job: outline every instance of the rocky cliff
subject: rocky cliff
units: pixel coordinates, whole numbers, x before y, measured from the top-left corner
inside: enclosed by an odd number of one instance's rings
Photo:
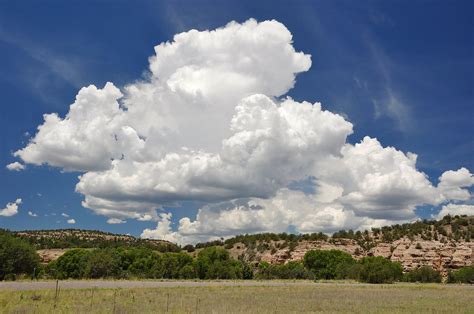
[[[289,237],[283,240],[271,240],[272,236],[264,237],[245,236],[236,238],[241,241],[226,240],[226,247],[234,258],[239,258],[255,264],[264,261],[271,263],[284,263],[301,260],[309,250],[318,249],[326,250],[333,249],[344,251],[352,255],[356,260],[366,256],[382,256],[391,260],[401,263],[406,272],[423,266],[430,266],[439,271],[446,277],[448,271],[474,264],[474,242],[470,242],[474,229],[474,216],[470,217],[447,217],[439,221],[427,221],[410,224],[384,227],[380,229],[358,233],[342,231],[332,236],[315,240],[310,240],[303,237]]]

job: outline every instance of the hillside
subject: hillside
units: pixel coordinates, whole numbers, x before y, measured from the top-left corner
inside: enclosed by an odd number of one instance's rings
[[[222,245],[230,252],[233,257],[255,264],[265,261],[273,264],[301,260],[307,251],[314,249],[335,249],[347,252],[357,259],[367,256],[383,256],[393,261],[400,262],[406,271],[426,265],[438,270],[444,275],[450,270],[474,264],[474,242],[470,242],[474,234],[474,216],[451,217],[447,216],[440,221],[421,221],[407,224],[382,227],[363,232],[350,230],[336,232],[330,237],[321,233],[296,235],[292,234],[271,234],[243,235],[222,241],[197,244],[196,249],[212,245]]]
[[[262,261],[268,262],[272,264],[281,264],[291,261],[301,260],[307,251],[314,249],[335,249],[344,251],[352,255],[356,260],[366,256],[383,256],[391,260],[400,262],[406,271],[426,265],[440,271],[444,276],[451,270],[474,264],[474,241],[470,241],[474,234],[474,216],[446,216],[440,221],[420,221],[412,223],[374,228],[370,231],[339,231],[330,236],[321,233],[305,234],[298,235],[285,233],[279,234],[268,233],[249,235],[241,235],[222,241],[216,241],[184,246],[182,250],[186,250],[192,255],[196,255],[198,251],[205,247],[212,246],[221,246],[228,250],[231,256],[255,265]],[[16,235],[26,239],[36,247],[44,262],[54,260],[63,254],[67,249],[79,247],[86,248],[127,247],[145,247],[163,252],[176,252],[181,250],[180,246],[166,241],[136,238],[132,236],[109,233],[99,231],[72,229],[60,230],[15,231]]]
[[[174,251],[180,251],[179,247],[175,244],[164,240],[144,239],[134,237],[130,235],[117,234],[93,230],[67,229],[56,229],[52,230],[29,230],[13,232],[16,236],[26,239],[38,249],[51,249],[86,248],[126,247],[146,247],[163,252]]]

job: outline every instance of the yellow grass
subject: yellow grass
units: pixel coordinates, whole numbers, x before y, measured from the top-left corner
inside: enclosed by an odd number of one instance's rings
[[[386,285],[353,285],[319,284],[321,285],[273,286],[241,286],[147,288],[121,289],[69,289],[61,290],[56,300],[54,290],[23,291],[0,290],[0,313],[6,313],[166,313],[299,313],[303,312],[392,313],[474,313],[474,287],[467,286],[402,284]]]

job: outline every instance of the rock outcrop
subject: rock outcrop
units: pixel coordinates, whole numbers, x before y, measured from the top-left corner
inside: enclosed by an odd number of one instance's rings
[[[318,240],[307,240],[304,235],[290,238],[286,235],[286,240],[268,240],[268,238],[275,238],[275,235],[249,237],[242,242],[235,244],[229,250],[232,256],[256,264],[262,261],[274,264],[280,264],[292,261],[300,261],[309,250],[319,249],[324,250],[340,250],[351,254],[356,260],[368,256],[382,256],[395,262],[400,262],[405,272],[424,266],[429,266],[439,271],[445,278],[449,270],[454,270],[474,264],[474,241],[470,241],[474,231],[474,217],[452,217],[448,216],[439,221],[416,222],[412,224],[389,226],[360,233],[342,231],[335,235]],[[247,243],[247,247],[243,242]]]

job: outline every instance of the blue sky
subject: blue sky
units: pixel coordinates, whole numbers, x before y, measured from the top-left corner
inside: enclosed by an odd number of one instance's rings
[[[230,21],[243,22],[252,17],[259,21],[275,19],[284,24],[292,34],[295,49],[312,55],[312,69],[297,76],[295,87],[287,93],[297,101],[321,102],[325,109],[342,115],[354,125],[354,133],[348,137],[348,143],[358,143],[366,134],[375,137],[385,146],[393,146],[404,152],[413,152],[418,155],[417,169],[427,174],[434,185],[444,171],[463,167],[474,171],[474,53],[473,1],[418,1],[140,1],[134,2],[112,1],[1,1],[0,8],[0,90],[2,96],[0,123],[0,207],[21,197],[23,201],[16,216],[0,218],[0,228],[16,229],[64,228],[69,227],[95,229],[139,235],[144,228],[154,228],[157,222],[129,220],[124,224],[113,225],[105,223],[107,219],[80,205],[84,196],[74,191],[80,172],[63,172],[51,166],[29,166],[23,171],[9,171],[4,166],[17,160],[11,153],[24,147],[36,132],[36,127],[43,123],[43,114],[55,112],[64,117],[80,88],[92,84],[102,87],[109,80],[120,88],[141,78],[148,67],[148,57],[154,54],[153,47],[159,43],[172,40],[174,34],[192,29],[205,30],[224,26]],[[192,217],[203,203],[190,200],[173,209],[172,223],[185,216]],[[430,216],[432,206],[421,206],[417,213],[422,217]],[[60,213],[66,213],[77,221],[75,225],[69,225]],[[29,217],[27,211],[35,212],[39,217]]]

